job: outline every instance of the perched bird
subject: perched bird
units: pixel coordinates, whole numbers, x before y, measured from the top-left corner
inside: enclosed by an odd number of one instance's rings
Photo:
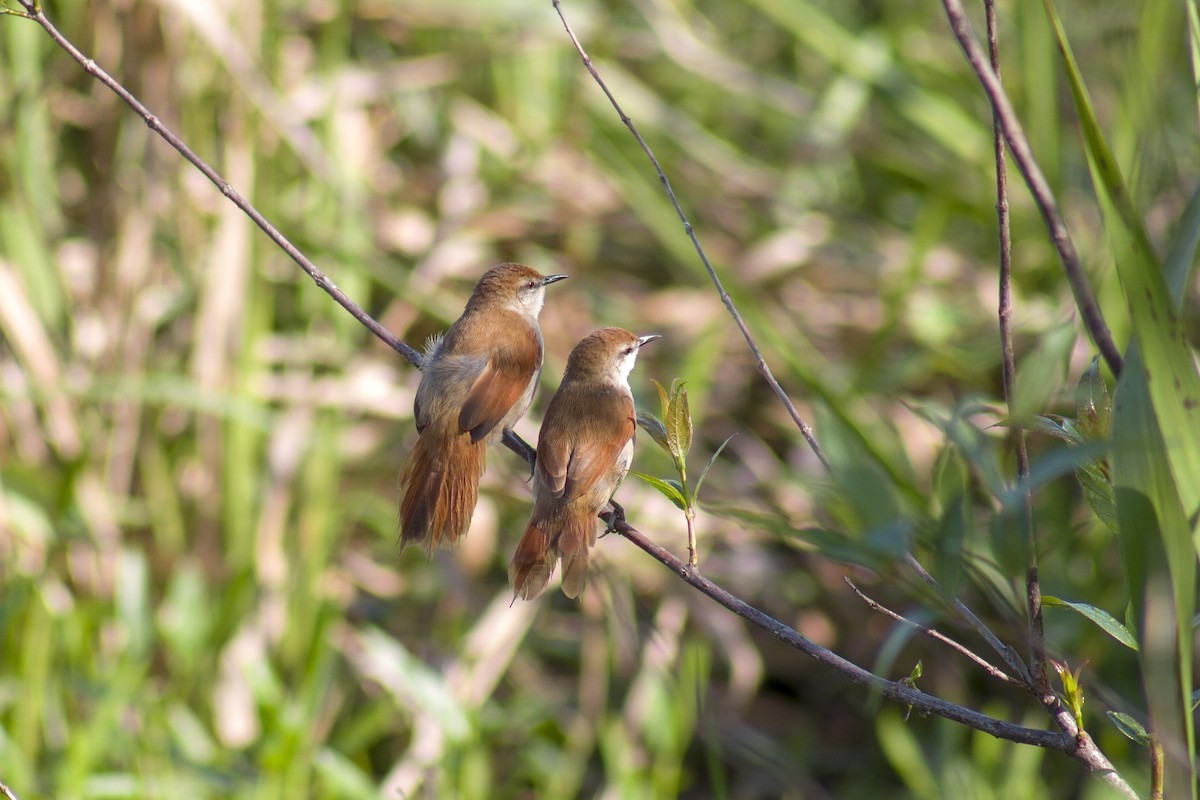
[[[589,551],[596,541],[596,516],[610,500],[630,467],[636,426],[634,406],[628,379],[641,346],[660,337],[653,335],[639,337],[621,328],[604,328],[581,340],[570,354],[561,385],[549,403],[539,436],[533,488],[534,504],[531,517],[509,566],[509,578],[517,596],[529,600],[542,593],[560,558],[563,565],[562,590],[568,597],[577,598],[586,585]]]
[[[453,548],[467,530],[478,499],[479,480],[485,468],[487,444],[512,427],[528,409],[543,364],[543,341],[538,322],[547,286],[568,276],[559,274],[544,276],[529,266],[505,262],[489,269],[478,281],[462,315],[445,334],[429,341],[414,405],[414,415],[419,436],[400,474],[401,499],[400,512],[401,548],[413,543],[423,543],[430,555],[435,547]]]

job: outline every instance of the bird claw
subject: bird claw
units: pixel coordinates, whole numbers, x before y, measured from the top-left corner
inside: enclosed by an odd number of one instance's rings
[[[610,499],[611,510],[601,515],[607,527],[601,536],[602,537],[611,533],[619,533],[617,525],[626,521],[625,512],[622,506],[614,499]]]

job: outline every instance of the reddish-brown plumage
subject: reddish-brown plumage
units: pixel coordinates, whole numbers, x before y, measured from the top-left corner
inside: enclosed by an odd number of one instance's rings
[[[595,544],[597,517],[629,470],[636,427],[635,413],[628,380],[639,347],[658,336],[639,337],[619,328],[605,328],[583,339],[570,355],[562,383],[549,404],[539,437],[534,483],[534,505],[529,523],[510,562],[509,577],[517,597],[532,599],[543,591],[560,559],[563,565],[563,592],[576,598],[586,586],[589,549]]]
[[[528,266],[508,263],[490,268],[477,283],[463,313],[442,338],[431,341],[413,409],[419,436],[401,472],[400,547],[423,542],[430,553],[435,547],[453,548],[466,532],[477,501],[479,481],[486,464],[486,446],[519,420],[530,404],[542,364],[542,339],[537,320],[543,303],[545,286],[566,276],[544,276]]]

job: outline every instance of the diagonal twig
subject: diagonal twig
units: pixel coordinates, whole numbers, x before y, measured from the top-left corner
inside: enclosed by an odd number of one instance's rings
[[[920,578],[962,618],[964,622],[977,632],[1001,657],[1009,668],[1023,683],[1026,688],[1032,688],[1032,681],[1026,666],[1012,648],[1000,641],[987,625],[964,604],[956,598],[946,596],[937,582],[912,554],[906,554],[906,562]]]
[[[553,5],[569,37],[588,72],[604,93],[623,123],[635,139],[654,168],[668,198],[683,225],[684,229],[724,304],[747,343],[756,361],[757,367],[775,394],[783,404],[809,446],[828,472],[832,469],[831,464],[807,423],[803,419],[788,395],[775,378],[759,348],[756,341],[721,282],[675,194],[665,173],[650,147],[622,108],[597,70],[567,20],[561,6],[561,0],[552,0]]]
[[[942,0],[954,34],[989,98],[993,109],[995,123],[1001,130],[1040,210],[1060,258],[1084,323],[1114,376],[1120,377],[1122,361],[1088,285],[1082,266],[1052,192],[1033,155],[1020,123],[995,70],[983,53],[959,0]],[[1050,688],[1045,659],[1040,592],[1031,521],[1026,517],[1029,552],[1026,575],[1026,600],[1030,615],[1030,644],[1032,660],[1031,689],[1063,732],[1081,742],[1092,742],[1087,733],[1079,728],[1073,715]],[[1129,796],[1137,796],[1094,744],[1081,752],[1080,758],[1111,785]],[[989,35],[994,36],[994,21],[989,16]]]
[[[882,678],[803,636],[795,630],[736,597],[711,581],[694,568],[656,544],[626,521],[618,519],[612,525],[614,530],[673,571],[684,581],[731,611],[765,630],[783,642],[821,663],[832,668],[853,682],[877,691],[889,699],[913,707],[921,712],[943,717],[1007,740],[1069,753],[1075,748],[1073,741],[1063,734],[1028,728],[996,719],[925,693],[903,683]]]
[[[348,296],[322,271],[212,167],[175,134],[135,96],[65,37],[46,16],[37,0],[18,0],[25,11],[3,10],[8,14],[25,17],[39,24],[53,40],[90,74],[126,103],[157,134],[214,184],[221,193],[243,212],[325,292],[373,334],[418,369],[423,365],[423,355],[398,338],[371,316]],[[504,431],[502,442],[510,449],[530,463],[535,456],[535,450],[513,431]]]
[[[942,0],[954,34],[984,89],[1016,162],[1045,221],[1051,240],[1059,255],[1083,322],[1105,361],[1115,376],[1119,377],[1123,363],[1090,287],[1080,259],[1053,193],[1034,156],[1019,120],[1005,91],[977,40],[960,0]]]
[[[420,367],[422,360],[420,353],[396,337],[368,314],[342,291],[269,221],[227,181],[175,134],[136,97],[66,38],[46,16],[37,0],[18,0],[25,10],[24,16],[38,23],[52,39],[90,74],[115,94],[143,119],[147,126],[165,141],[206,177],[236,206],[241,210],[284,252],[313,279],[316,284],[377,337],[415,366]]]
[[[850,681],[873,689],[895,702],[911,706],[920,712],[935,715],[1013,742],[1038,746],[1062,752],[1075,759],[1130,800],[1139,800],[1139,795],[1115,769],[1086,732],[1078,729],[1070,712],[1059,703],[1060,712],[1053,715],[1062,733],[1033,729],[1002,721],[927,694],[901,682],[886,680],[806,638],[793,629],[721,588],[685,562],[658,545],[625,521],[618,519],[612,521],[612,528],[665,566],[698,591],[811,658],[834,669]]]
[[[908,685],[883,679],[801,636],[798,632],[727,592],[699,572],[654,543],[624,520],[616,520],[613,528],[702,593],[814,659],[833,668],[852,681],[880,692],[884,696],[927,713],[937,715],[1004,739],[1060,751],[1077,758],[1095,772],[1112,773],[1109,782],[1136,798],[1084,732],[1071,730],[1069,717],[1062,733],[1033,729],[999,720],[924,693]],[[46,18],[36,0],[19,0],[26,13],[14,12],[36,21],[66,52],[138,113],[151,129],[169,143],[245,213],[328,294],[369,330],[417,367],[423,359],[419,353],[396,338],[357,306],[217,173],[175,136],[129,92],[77,49]],[[515,435],[505,443],[531,463],[534,456],[532,449]],[[773,379],[769,378],[803,430],[807,429]],[[729,306],[756,354],[753,342],[729,300]],[[824,463],[829,464],[814,439],[809,442]],[[689,234],[699,250],[694,232],[684,218]],[[771,373],[759,355],[761,368],[768,377]],[[665,177],[659,168],[660,178],[670,192]],[[723,300],[729,298],[721,289]]]
[[[989,662],[965,646],[943,634],[935,629],[910,619],[884,606],[861,591],[848,577],[844,577],[845,581],[856,594],[872,609],[913,628],[948,646],[976,664],[991,676],[1001,681],[1025,688],[1025,684],[1022,680],[1015,678]]]

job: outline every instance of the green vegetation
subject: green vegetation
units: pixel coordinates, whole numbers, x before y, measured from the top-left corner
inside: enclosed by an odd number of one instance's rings
[[[616,534],[599,540],[581,602],[554,593],[512,605],[504,569],[529,510],[528,467],[506,449],[493,450],[473,528],[457,553],[397,555],[396,475],[412,431],[413,369],[347,315],[192,168],[28,19],[0,17],[0,783],[30,798],[705,797],[1103,798],[1115,793],[1068,756],[1002,740],[883,701],[729,614]],[[1004,720],[1044,729],[1053,724],[1031,695],[996,681],[960,655],[872,610],[844,583],[1000,662],[903,564],[908,550],[1024,658],[1026,539],[1000,375],[995,194],[990,109],[936,2],[567,0],[563,8],[601,73],[659,158],[728,291],[834,467],[827,473],[763,380],[638,146],[581,65],[549,1],[136,3],[47,4],[62,32],[135,94],[362,306],[413,347],[449,325],[485,266],[508,259],[573,276],[546,300],[543,388],[518,432],[530,442],[573,343],[603,324],[664,335],[631,377],[641,411],[657,409],[655,385],[685,385],[692,469],[705,483],[679,490],[694,518],[703,573],[753,605],[875,673]],[[1040,214],[1011,168],[1016,418],[1030,429],[1034,525],[1054,686],[1127,781],[1149,794],[1148,708],[1166,737],[1167,797],[1186,797],[1193,710],[1200,413],[1195,406],[1197,322],[1197,15],[1193,4],[1014,0],[1000,9],[1003,80],[1062,209],[1125,366],[1120,380],[1098,367]],[[616,495],[636,527],[685,560],[691,520],[649,484],[628,479]],[[634,470],[683,479],[680,458],[639,437]]]

